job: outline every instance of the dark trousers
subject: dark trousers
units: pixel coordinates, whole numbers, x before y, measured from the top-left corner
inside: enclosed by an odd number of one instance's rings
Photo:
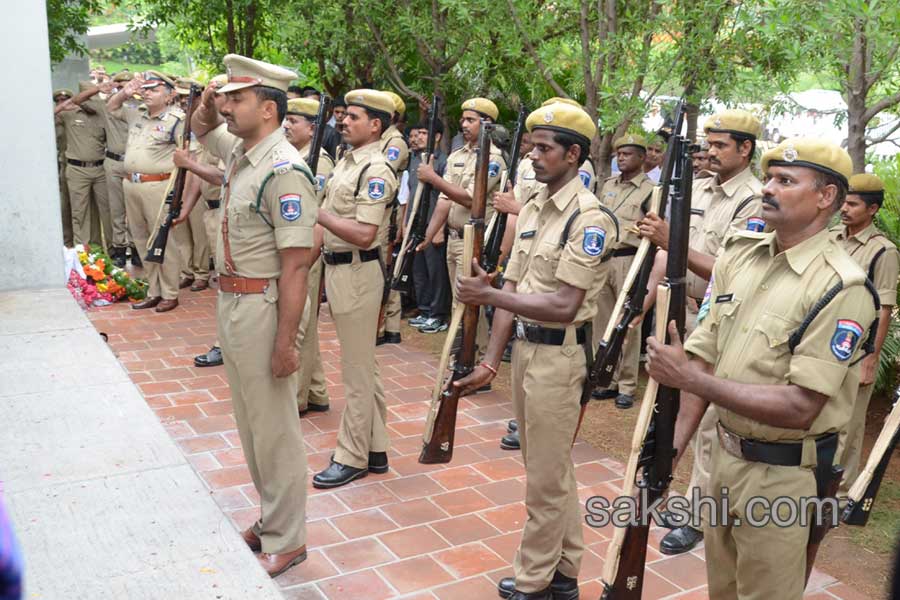
[[[429,317],[444,320],[448,318],[451,299],[451,292],[446,260],[446,243],[437,247],[429,245],[424,252],[416,253],[413,268],[414,288],[419,310]]]

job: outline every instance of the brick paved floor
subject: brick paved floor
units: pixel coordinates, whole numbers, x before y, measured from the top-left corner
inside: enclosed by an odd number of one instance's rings
[[[500,450],[498,442],[511,415],[510,399],[496,391],[461,400],[453,463],[446,465],[421,465],[417,461],[426,410],[438,360],[401,344],[379,347],[377,353],[387,397],[392,443],[389,474],[371,475],[335,491],[308,490],[308,560],[278,578],[287,599],[479,599],[496,598],[495,581],[513,573],[510,566],[524,521],[524,470],[519,453]],[[194,368],[192,356],[206,351],[215,339],[214,290],[181,294],[181,307],[167,314],[131,310],[127,303],[89,312],[96,329],[109,334],[109,344],[173,438],[208,485],[211,494],[239,530],[257,519],[259,500],[247,471],[236,430],[224,368]],[[325,306],[319,328],[321,348],[331,401],[332,411],[304,416],[302,423],[311,472],[327,465],[344,405],[338,342]],[[644,599],[707,599],[703,547],[679,557],[665,557],[654,550],[664,531],[651,531]],[[573,449],[581,499],[597,494],[614,497],[620,494],[624,467],[581,441]],[[586,550],[581,571],[582,599],[597,600],[601,592],[600,574],[611,531],[584,527]],[[807,599],[862,599],[862,595],[818,571],[810,583]]]

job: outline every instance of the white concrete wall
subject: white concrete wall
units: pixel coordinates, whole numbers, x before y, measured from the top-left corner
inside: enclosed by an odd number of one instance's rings
[[[5,79],[9,84],[0,96],[0,114],[5,115],[0,150],[0,291],[60,287],[64,285],[62,232],[56,164],[55,137],[52,115],[51,82],[45,2],[5,2],[3,19],[8,23],[16,23],[15,27],[6,27],[4,35],[0,37],[0,56],[4,56]]]

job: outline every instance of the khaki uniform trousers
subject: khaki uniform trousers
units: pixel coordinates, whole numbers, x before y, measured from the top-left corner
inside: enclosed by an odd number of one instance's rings
[[[124,186],[126,208],[129,218],[129,224],[135,245],[142,258],[146,255],[148,241],[151,235],[155,236],[158,229],[157,219],[167,186],[167,181],[135,183],[125,179]],[[164,299],[178,299],[181,252],[178,242],[178,235],[170,232],[163,265],[144,261],[144,277],[148,282],[148,297],[160,296]]]
[[[262,551],[268,553],[282,553],[295,550],[306,543],[307,458],[296,405],[297,373],[284,378],[274,378],[271,373],[271,359],[277,328],[277,282],[273,280],[266,294],[218,294],[217,317],[218,332],[238,430],[244,455],[255,487],[261,497],[261,517],[252,527],[262,542]],[[296,343],[299,352],[309,310],[307,302]]]
[[[125,248],[130,245],[130,236],[128,232],[124,195],[123,179],[127,177],[123,162],[107,157],[104,163],[104,168],[106,175],[108,194],[108,200],[112,231],[108,241],[112,248]]]
[[[513,563],[516,589],[528,593],[540,591],[549,585],[557,568],[568,577],[578,577],[584,547],[580,504],[577,494],[577,484],[571,454],[571,446],[579,419],[581,390],[586,373],[586,359],[583,347],[575,344],[573,331],[569,336],[574,339],[570,345],[556,346],[538,344],[517,340],[513,344],[511,371],[514,412],[519,424],[520,443],[526,470],[526,502],[527,517],[519,546]]]
[[[799,525],[799,519],[790,519],[790,508],[783,501],[777,505],[781,526],[771,521],[760,527],[751,526],[747,521],[746,503],[753,497],[765,497],[770,505],[776,498],[788,496],[799,506],[799,498],[817,496],[813,468],[781,467],[746,461],[727,454],[716,442],[712,455],[712,471],[710,481],[710,496],[721,503],[721,488],[728,488],[729,516],[741,518],[741,525],[704,522],[704,533],[709,597],[721,600],[802,600],[805,584],[806,550],[809,534],[809,527]],[[754,517],[759,520],[766,514],[761,505],[754,506]]]
[[[60,201],[62,226],[64,245],[71,248],[74,244],[74,238],[72,224],[72,215],[67,183],[65,175],[67,167],[63,164],[59,166],[58,175],[59,179]]]
[[[359,262],[358,254],[354,251],[353,263],[341,265],[325,265],[325,280],[330,309],[341,348],[341,364],[346,403],[340,426],[334,460],[341,464],[356,468],[367,468],[369,452],[386,452],[389,444],[386,426],[387,409],[375,354],[375,341],[384,280],[382,269],[378,261]]]
[[[181,276],[205,281],[209,279],[209,267],[210,247],[204,215],[207,211],[207,206],[204,200],[199,199],[192,210],[187,220],[176,227],[175,232],[179,239],[178,244],[182,252],[182,265]]]
[[[386,332],[395,333],[399,333],[401,320],[402,304],[400,293],[395,290],[390,289],[385,307],[383,322],[379,324],[378,337]],[[381,254],[383,258],[390,258],[390,246],[386,243],[382,248]],[[389,272],[392,272],[392,265]]]
[[[464,243],[461,238],[447,240],[446,246],[448,248],[446,253],[449,279],[453,299],[451,313],[457,304],[457,295],[456,282],[457,270],[463,268],[462,262],[463,258]],[[478,355],[482,356],[487,348],[489,331],[485,313],[482,307],[479,314],[478,327],[476,334],[476,342],[478,349]],[[448,335],[455,335],[455,332],[448,332]]]
[[[99,231],[92,231],[92,218],[99,218],[103,236],[107,238],[107,243],[111,242],[112,232],[106,176],[103,166],[89,167],[80,167],[69,164],[66,168],[66,179],[68,187],[72,218],[72,227],[75,244],[86,244],[90,242],[102,244],[102,237]]]
[[[221,224],[221,217],[220,209],[211,209],[207,206],[203,213],[203,224],[208,244],[210,245],[210,250],[211,256],[215,257],[215,246],[219,235]],[[207,203],[202,198],[197,202]],[[217,270],[219,265],[215,265]],[[310,284],[312,283],[310,279]]]
[[[609,275],[598,296],[598,310],[593,322],[593,343],[596,348],[601,340],[622,288],[634,256],[612,257],[609,262]],[[620,393],[632,396],[636,395],[640,356],[640,343],[641,327],[635,327],[626,334],[620,357],[610,388],[615,389]]]
[[[860,473],[867,412],[873,390],[873,384],[859,386],[850,421],[839,434],[838,447],[834,463],[844,466],[844,476],[838,494],[838,498],[846,498],[850,488]]]
[[[309,270],[308,283],[308,296],[310,301],[309,320],[301,349],[300,359],[299,382],[297,402],[299,412],[307,410],[309,404],[328,406],[329,400],[320,351],[318,331],[318,316],[317,311],[319,303],[321,281],[324,267],[324,262],[320,256]]]

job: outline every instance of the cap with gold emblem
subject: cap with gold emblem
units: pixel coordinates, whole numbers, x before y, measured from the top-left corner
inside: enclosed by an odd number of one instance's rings
[[[464,111],[469,110],[477,113],[492,120],[496,120],[499,115],[499,111],[497,107],[492,101],[485,98],[477,97],[466,100],[462,103],[461,108]]]
[[[188,95],[190,92],[191,85],[195,85],[202,90],[204,86],[197,81],[191,78],[178,78],[176,81],[176,92],[180,95]]]
[[[218,89],[224,87],[228,82],[228,78],[226,74],[219,74],[211,78],[208,85],[214,85]]]
[[[173,89],[176,87],[175,81],[167,75],[160,72],[150,70],[152,71],[146,71],[143,78],[145,83],[140,87],[144,89],[151,89],[161,85],[165,85]]]
[[[557,97],[553,97],[541,103],[543,107],[544,106],[555,103],[561,103],[568,104],[575,107],[582,108],[581,104],[575,100],[568,98]]]
[[[765,173],[770,166],[799,166],[814,169],[834,176],[839,179],[844,186],[848,186],[848,181],[852,173],[852,162],[847,152],[835,144],[822,139],[810,138],[791,138],[783,141],[777,146],[764,153],[761,160],[761,170]]]
[[[545,105],[532,112],[526,120],[526,128],[530,132],[536,129],[548,129],[573,134],[582,138],[589,144],[596,132],[597,128],[590,116],[582,108],[566,103],[557,102]]]
[[[228,83],[218,89],[218,93],[226,93],[254,86],[260,86],[269,87],[286,92],[291,82],[298,77],[294,71],[276,65],[234,54],[228,54],[223,59],[226,69]]]
[[[749,136],[755,139],[759,136],[760,128],[760,122],[753,114],[747,111],[738,109],[730,109],[719,112],[708,118],[704,124],[704,132],[714,132],[731,133],[744,136]]]
[[[849,193],[858,195],[864,199],[868,204],[877,203],[880,207],[883,203],[884,197],[884,183],[878,176],[870,173],[861,173],[850,176],[849,181]]]
[[[54,99],[60,97],[65,96],[69,98],[73,97],[73,92],[68,89],[63,88],[54,90],[52,96]]]
[[[391,115],[395,112],[395,105],[393,100],[387,93],[372,89],[358,89],[348,92],[345,96],[345,101],[348,106],[358,106]]]
[[[646,150],[647,146],[647,142],[643,136],[638,134],[626,134],[615,140],[614,145],[614,150],[618,150],[621,148],[631,146]]]
[[[320,102],[311,98],[297,98],[288,100],[287,107],[287,114],[292,114],[299,115],[313,119],[317,118]]]
[[[133,73],[126,69],[115,74],[111,79],[115,82],[124,82],[131,81],[134,77]]]
[[[392,91],[386,90],[382,90],[383,93],[387,95],[392,99],[394,106],[394,112],[404,115],[406,110],[406,106],[404,101],[399,95]]]

